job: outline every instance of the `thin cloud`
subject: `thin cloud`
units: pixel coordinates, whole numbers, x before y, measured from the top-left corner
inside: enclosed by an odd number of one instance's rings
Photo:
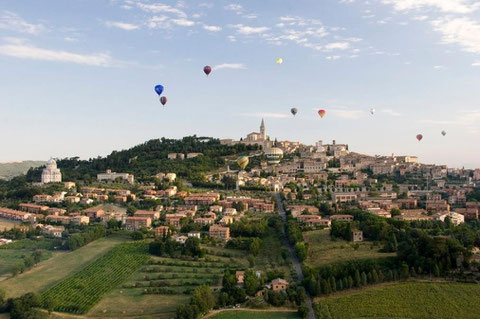
[[[221,31],[223,29],[219,26],[207,25],[203,25],[203,28],[208,31],[215,32]]]
[[[41,24],[35,24],[29,23],[24,20],[17,14],[9,11],[4,11],[0,18],[0,29],[7,30],[35,35],[36,35],[47,30],[47,28]]]
[[[461,18],[445,17],[432,21],[432,23],[434,30],[442,34],[442,44],[459,44],[463,49],[465,51],[473,53],[480,53],[480,24],[473,20],[465,17]]]
[[[139,26],[137,25],[132,24],[128,23],[112,21],[106,21],[105,24],[108,27],[112,27],[117,28],[128,31],[139,29]]]
[[[436,9],[442,12],[447,13],[454,13],[461,14],[470,13],[478,9],[480,5],[477,1],[471,0],[383,0],[382,2],[386,4],[392,4],[396,11],[406,11],[422,9],[430,9],[428,8]]]
[[[109,67],[113,65],[113,59],[107,54],[102,53],[92,54],[83,54],[61,51],[38,48],[30,45],[22,44],[6,44],[0,46],[0,55],[8,56],[22,59],[26,59],[44,61],[66,62],[84,65],[94,66]]]
[[[232,25],[232,27],[236,29],[237,33],[244,35],[260,34],[270,30],[270,28],[262,26],[263,27],[256,27],[246,26],[242,24],[241,24]]]
[[[475,61],[477,62],[472,63],[472,67],[473,66],[477,67],[480,66],[480,61]]]
[[[172,19],[171,22],[177,25],[182,26],[191,26],[195,25],[195,22],[190,20],[184,19]]]
[[[391,109],[382,109],[381,112],[385,114],[397,117],[401,116],[401,113],[398,112]]]
[[[279,113],[269,113],[256,112],[252,113],[243,113],[239,115],[249,117],[264,118],[289,118],[290,116],[289,114]]]
[[[221,64],[214,66],[213,67],[214,70],[229,69],[246,69],[246,67],[244,64],[240,63],[225,63]]]
[[[234,11],[238,13],[242,11],[243,9],[242,5],[238,4],[231,4],[224,6],[224,9],[231,11]]]
[[[171,13],[176,15],[182,18],[186,18],[187,14],[183,11],[179,9],[173,7],[169,5],[161,4],[146,4],[139,2],[134,2],[137,7],[146,12],[155,13]]]
[[[328,43],[325,47],[326,50],[345,50],[349,48],[350,46],[351,45],[347,42],[331,42],[333,43]]]

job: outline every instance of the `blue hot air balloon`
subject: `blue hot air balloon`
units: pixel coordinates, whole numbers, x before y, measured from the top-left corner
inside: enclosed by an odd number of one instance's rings
[[[160,96],[162,93],[164,89],[165,88],[161,85],[156,85],[155,88],[154,87],[156,93]]]

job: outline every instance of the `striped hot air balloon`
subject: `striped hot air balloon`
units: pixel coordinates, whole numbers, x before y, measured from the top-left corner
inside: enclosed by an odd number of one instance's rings
[[[239,167],[243,170],[244,169],[248,166],[249,162],[249,160],[248,156],[241,156],[237,159],[237,163]]]

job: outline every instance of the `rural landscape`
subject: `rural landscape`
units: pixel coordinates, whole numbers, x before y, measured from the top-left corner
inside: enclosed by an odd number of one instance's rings
[[[5,0],[0,2],[0,287],[0,319],[402,319],[480,319],[480,108],[480,6],[477,0],[281,0],[201,1],[181,0]]]

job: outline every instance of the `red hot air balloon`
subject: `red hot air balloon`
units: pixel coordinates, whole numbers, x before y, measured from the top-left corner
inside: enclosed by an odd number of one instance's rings
[[[318,113],[322,119],[325,115],[326,113],[326,111],[322,109],[323,110],[319,110]]]
[[[420,141],[423,139],[423,135],[421,134],[417,134],[419,135],[416,135],[417,140]]]
[[[211,73],[212,69],[211,67],[207,65],[207,67],[206,65],[203,69],[204,72],[207,76]]]
[[[163,95],[160,99],[161,104],[164,106],[167,102],[167,98],[164,96]]]

